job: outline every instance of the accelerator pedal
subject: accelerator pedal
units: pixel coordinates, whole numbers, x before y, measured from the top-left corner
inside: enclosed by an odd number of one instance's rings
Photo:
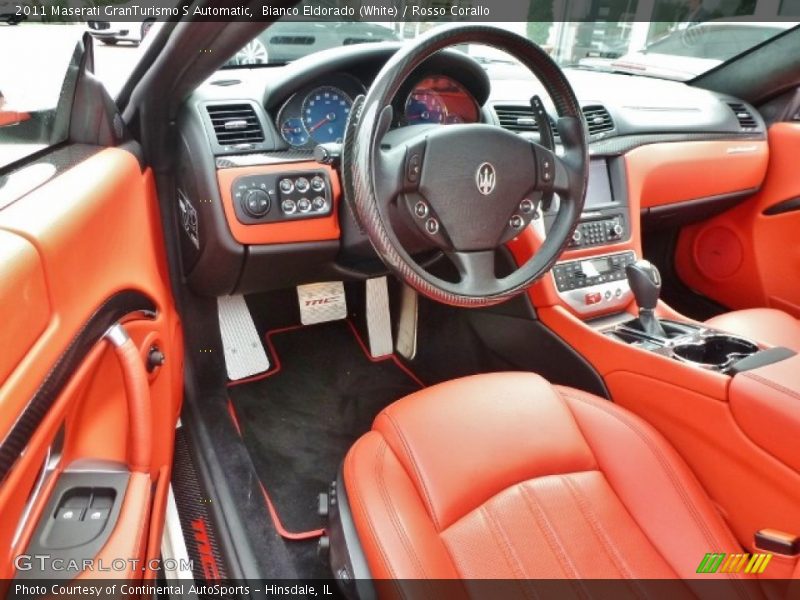
[[[270,364],[243,295],[218,297],[218,313],[226,367],[228,378],[232,381],[243,379],[269,370]]]

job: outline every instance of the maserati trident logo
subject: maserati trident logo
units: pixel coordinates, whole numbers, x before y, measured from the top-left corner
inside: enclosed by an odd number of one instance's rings
[[[487,196],[491,194],[495,188],[496,184],[496,173],[495,168],[490,162],[484,162],[477,168],[475,179],[477,187],[480,193]]]

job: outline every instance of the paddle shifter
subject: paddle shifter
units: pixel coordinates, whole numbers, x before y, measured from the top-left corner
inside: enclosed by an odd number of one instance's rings
[[[648,335],[660,338],[666,338],[667,334],[656,317],[654,311],[661,292],[661,278],[658,269],[647,260],[640,260],[626,266],[626,273],[628,282],[639,309],[639,320],[643,331]]]

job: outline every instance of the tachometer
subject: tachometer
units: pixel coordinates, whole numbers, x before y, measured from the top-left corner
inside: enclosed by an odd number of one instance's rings
[[[306,145],[309,140],[309,136],[301,119],[299,118],[289,118],[282,122],[280,126],[281,135],[286,142],[293,146],[298,147]]]
[[[438,124],[473,123],[479,122],[479,110],[475,98],[459,83],[447,76],[432,75],[418,82],[411,91],[406,99],[404,115],[401,125],[407,125],[427,123]]]
[[[346,122],[349,115],[352,104],[351,98],[338,88],[331,86],[323,86],[311,91],[302,103],[302,122],[308,134],[315,143],[341,142],[344,135]]]

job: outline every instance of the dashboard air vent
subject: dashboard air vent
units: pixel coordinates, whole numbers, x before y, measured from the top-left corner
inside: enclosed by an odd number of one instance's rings
[[[532,108],[524,105],[494,105],[494,110],[501,127],[514,132],[537,132],[538,128]],[[550,117],[550,122],[554,137],[558,137],[558,133],[555,121]]]
[[[514,132],[533,132],[538,131],[532,108],[521,105],[495,105],[494,110],[501,127]]]
[[[253,107],[248,104],[232,104],[226,105],[206,106],[219,146],[226,146],[242,144],[256,144],[264,142],[265,138],[261,125]]]
[[[593,135],[613,130],[614,124],[610,114],[604,106],[600,105],[582,106],[582,111],[586,120],[589,134]]]
[[[728,105],[734,113],[742,129],[754,129],[757,127],[757,123],[754,117],[748,109],[743,103],[728,102]]]

